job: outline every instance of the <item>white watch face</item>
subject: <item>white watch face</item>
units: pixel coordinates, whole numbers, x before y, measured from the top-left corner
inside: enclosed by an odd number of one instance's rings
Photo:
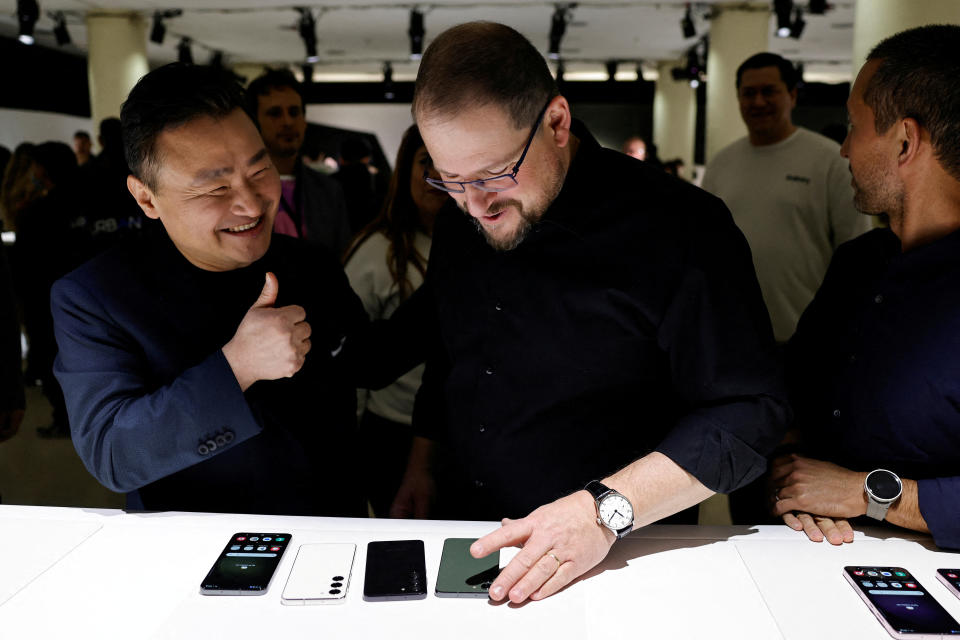
[[[598,509],[600,518],[607,526],[614,530],[619,530],[630,525],[633,521],[633,510],[631,504],[624,496],[617,494],[611,494],[604,498],[601,502]]]

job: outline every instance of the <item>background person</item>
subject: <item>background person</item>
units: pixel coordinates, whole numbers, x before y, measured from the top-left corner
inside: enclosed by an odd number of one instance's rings
[[[358,234],[373,220],[381,206],[381,200],[376,191],[376,181],[375,170],[371,165],[371,150],[369,144],[360,136],[352,135],[341,141],[339,159],[339,170],[331,176],[340,184],[343,191],[349,216],[351,232],[352,236]]]
[[[725,202],[750,245],[757,274],[778,342],[785,343],[793,334],[797,321],[821,283],[834,250],[841,244],[869,229],[872,223],[854,209],[847,162],[839,155],[839,145],[821,135],[793,124],[792,113],[797,101],[797,72],[789,61],[773,53],[759,53],[745,60],[737,70],[736,81],[741,115],[749,134],[719,151],[706,167],[702,187]]]
[[[38,428],[38,435],[47,438],[65,438],[70,436],[68,417],[62,391],[53,373],[53,365],[57,350],[50,307],[50,292],[54,282],[81,262],[83,238],[74,222],[80,203],[79,172],[73,150],[62,142],[48,142],[36,146],[33,151],[33,178],[41,189],[40,194],[21,210],[18,217],[16,241],[12,248],[15,285],[21,305],[24,329],[29,347],[27,373],[30,380],[39,382],[53,409],[51,424]]]
[[[434,222],[439,211],[450,200],[445,193],[430,186],[422,179],[426,172],[435,177],[431,161],[415,124],[405,131],[399,148],[384,207],[380,214],[358,237],[345,259],[345,270],[352,287],[360,298],[371,320],[385,320],[422,284],[426,272]],[[366,473],[369,499],[376,515],[386,518],[403,476],[412,438],[411,424],[415,396],[421,382],[423,368],[421,364],[384,389],[360,394],[364,411],[360,426],[360,432],[369,456],[369,464]]]
[[[23,384],[20,335],[20,327],[9,266],[4,245],[0,242],[0,382],[0,438],[1,443],[17,434],[24,416],[25,400]]]
[[[73,137],[73,150],[76,157],[77,165],[82,166],[88,163],[94,157],[92,153],[92,142],[89,132],[82,130],[77,130]]]
[[[327,176],[305,165],[300,154],[307,127],[304,103],[300,84],[288,69],[272,69],[254,79],[247,88],[247,111],[258,127],[275,166],[281,177],[282,193],[274,231],[280,234],[303,239],[309,243],[325,247],[337,255],[343,255],[352,237],[347,209],[342,190],[338,183]]]

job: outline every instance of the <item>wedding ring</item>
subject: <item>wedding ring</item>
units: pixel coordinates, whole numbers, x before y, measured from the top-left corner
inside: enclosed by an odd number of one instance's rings
[[[553,553],[549,552],[545,555],[554,559],[557,563],[557,568],[555,572],[559,569],[562,563],[561,562],[557,556]]]

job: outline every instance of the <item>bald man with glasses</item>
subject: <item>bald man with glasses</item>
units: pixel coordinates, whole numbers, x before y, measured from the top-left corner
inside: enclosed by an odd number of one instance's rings
[[[766,455],[778,442],[789,414],[774,353],[774,341],[745,240],[720,200],[616,151],[601,148],[560,95],[540,53],[514,29],[494,23],[468,23],[439,35],[422,58],[412,110],[439,177],[427,182],[448,192],[462,213],[438,216],[424,292],[436,307],[440,339],[431,352],[414,414],[415,443],[393,510],[395,516],[428,516],[442,441],[451,470],[439,487],[439,516],[503,520],[503,526],[475,543],[470,552],[479,557],[509,545],[524,547],[491,586],[491,598],[516,602],[547,597],[600,562],[615,541],[636,528],[677,514],[673,522],[696,522],[695,505],[716,491],[731,491],[763,473]]]

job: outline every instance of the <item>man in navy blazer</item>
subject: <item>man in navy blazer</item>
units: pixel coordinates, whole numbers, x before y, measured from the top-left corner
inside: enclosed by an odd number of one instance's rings
[[[354,516],[366,515],[366,500],[358,489],[361,460],[356,436],[354,379],[338,359],[347,337],[366,327],[366,316],[334,255],[270,233],[280,197],[280,180],[257,129],[245,112],[243,89],[222,71],[208,67],[171,64],[147,74],[130,93],[121,115],[126,156],[131,170],[127,186],[148,218],[160,221],[145,238],[120,245],[58,281],[51,296],[59,353],[54,370],[65,392],[75,446],[89,471],[107,488],[128,493],[128,506],[146,509]]]

